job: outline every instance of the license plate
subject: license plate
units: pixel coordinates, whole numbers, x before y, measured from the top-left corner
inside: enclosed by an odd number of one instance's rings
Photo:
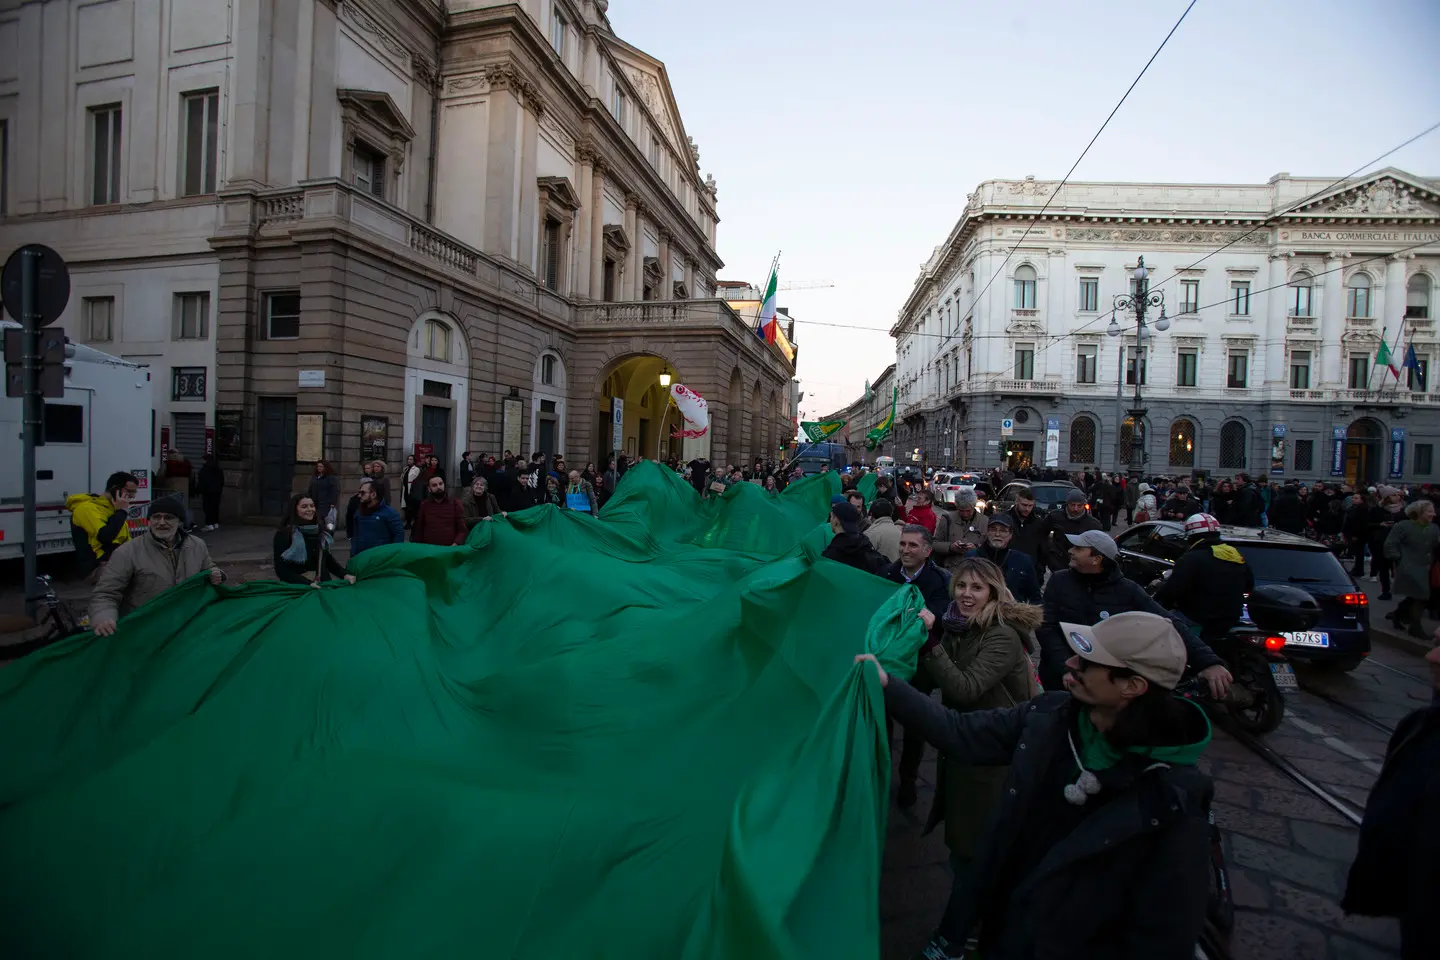
[[[1298,692],[1298,683],[1292,665],[1288,663],[1271,663],[1270,668],[1277,687],[1282,693],[1291,692]]]
[[[1303,647],[1328,648],[1330,644],[1328,632],[1312,631],[1288,632],[1283,634],[1288,645]]]

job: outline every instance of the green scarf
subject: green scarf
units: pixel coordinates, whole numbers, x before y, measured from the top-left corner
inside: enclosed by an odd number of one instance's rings
[[[1117,764],[1127,752],[1147,757],[1152,761],[1177,765],[1194,765],[1211,739],[1212,731],[1209,719],[1199,706],[1190,701],[1185,701],[1205,718],[1205,736],[1194,743],[1151,747],[1135,747],[1122,751],[1114,747],[1094,725],[1087,710],[1081,710],[1078,721],[1079,739],[1078,750],[1081,762],[1086,770],[1092,771],[1106,770]]]

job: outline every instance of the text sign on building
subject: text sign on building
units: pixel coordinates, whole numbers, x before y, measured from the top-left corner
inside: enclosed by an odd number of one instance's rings
[[[612,398],[612,450],[618,452],[624,449],[624,439],[623,435],[624,429],[624,402],[622,398]]]
[[[191,400],[205,400],[207,391],[207,368],[201,367],[177,367],[172,369],[172,401]]]
[[[1277,475],[1284,473],[1284,467],[1286,447],[1287,424],[1273,424],[1272,431],[1270,472]]]
[[[1344,461],[1346,437],[1346,428],[1341,426],[1333,426],[1332,431],[1332,443],[1333,447],[1331,469],[1331,476],[1342,476],[1344,472]]]
[[[298,387],[303,388],[323,388],[326,383],[326,377],[324,369],[318,370],[298,370]]]
[[[1399,479],[1404,471],[1404,461],[1405,433],[1404,428],[1396,427],[1391,429],[1391,452],[1389,476],[1393,479]]]
[[[1047,467],[1057,467],[1059,463],[1059,435],[1060,423],[1059,418],[1047,418],[1045,449],[1045,462]]]

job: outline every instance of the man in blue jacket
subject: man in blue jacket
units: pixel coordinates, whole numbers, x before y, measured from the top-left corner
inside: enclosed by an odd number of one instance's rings
[[[994,562],[1004,572],[1007,585],[1016,601],[1038,605],[1044,601],[1033,561],[1028,555],[1010,547],[1013,536],[1012,519],[1008,513],[1002,513],[990,518],[986,533],[986,543],[968,552],[967,556],[984,558]]]
[[[373,547],[394,543],[403,543],[405,539],[404,523],[400,514],[385,501],[384,491],[379,488],[375,480],[364,480],[359,488],[360,504],[355,519],[350,540],[350,554],[352,558]]]

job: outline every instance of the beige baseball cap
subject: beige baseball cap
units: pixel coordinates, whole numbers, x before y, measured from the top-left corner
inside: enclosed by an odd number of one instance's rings
[[[1062,622],[1060,626],[1071,648],[1085,660],[1103,665],[1128,669],[1165,689],[1174,689],[1182,678],[1187,661],[1186,647],[1173,622],[1168,618],[1146,612],[1134,611],[1113,615],[1092,626]]]

